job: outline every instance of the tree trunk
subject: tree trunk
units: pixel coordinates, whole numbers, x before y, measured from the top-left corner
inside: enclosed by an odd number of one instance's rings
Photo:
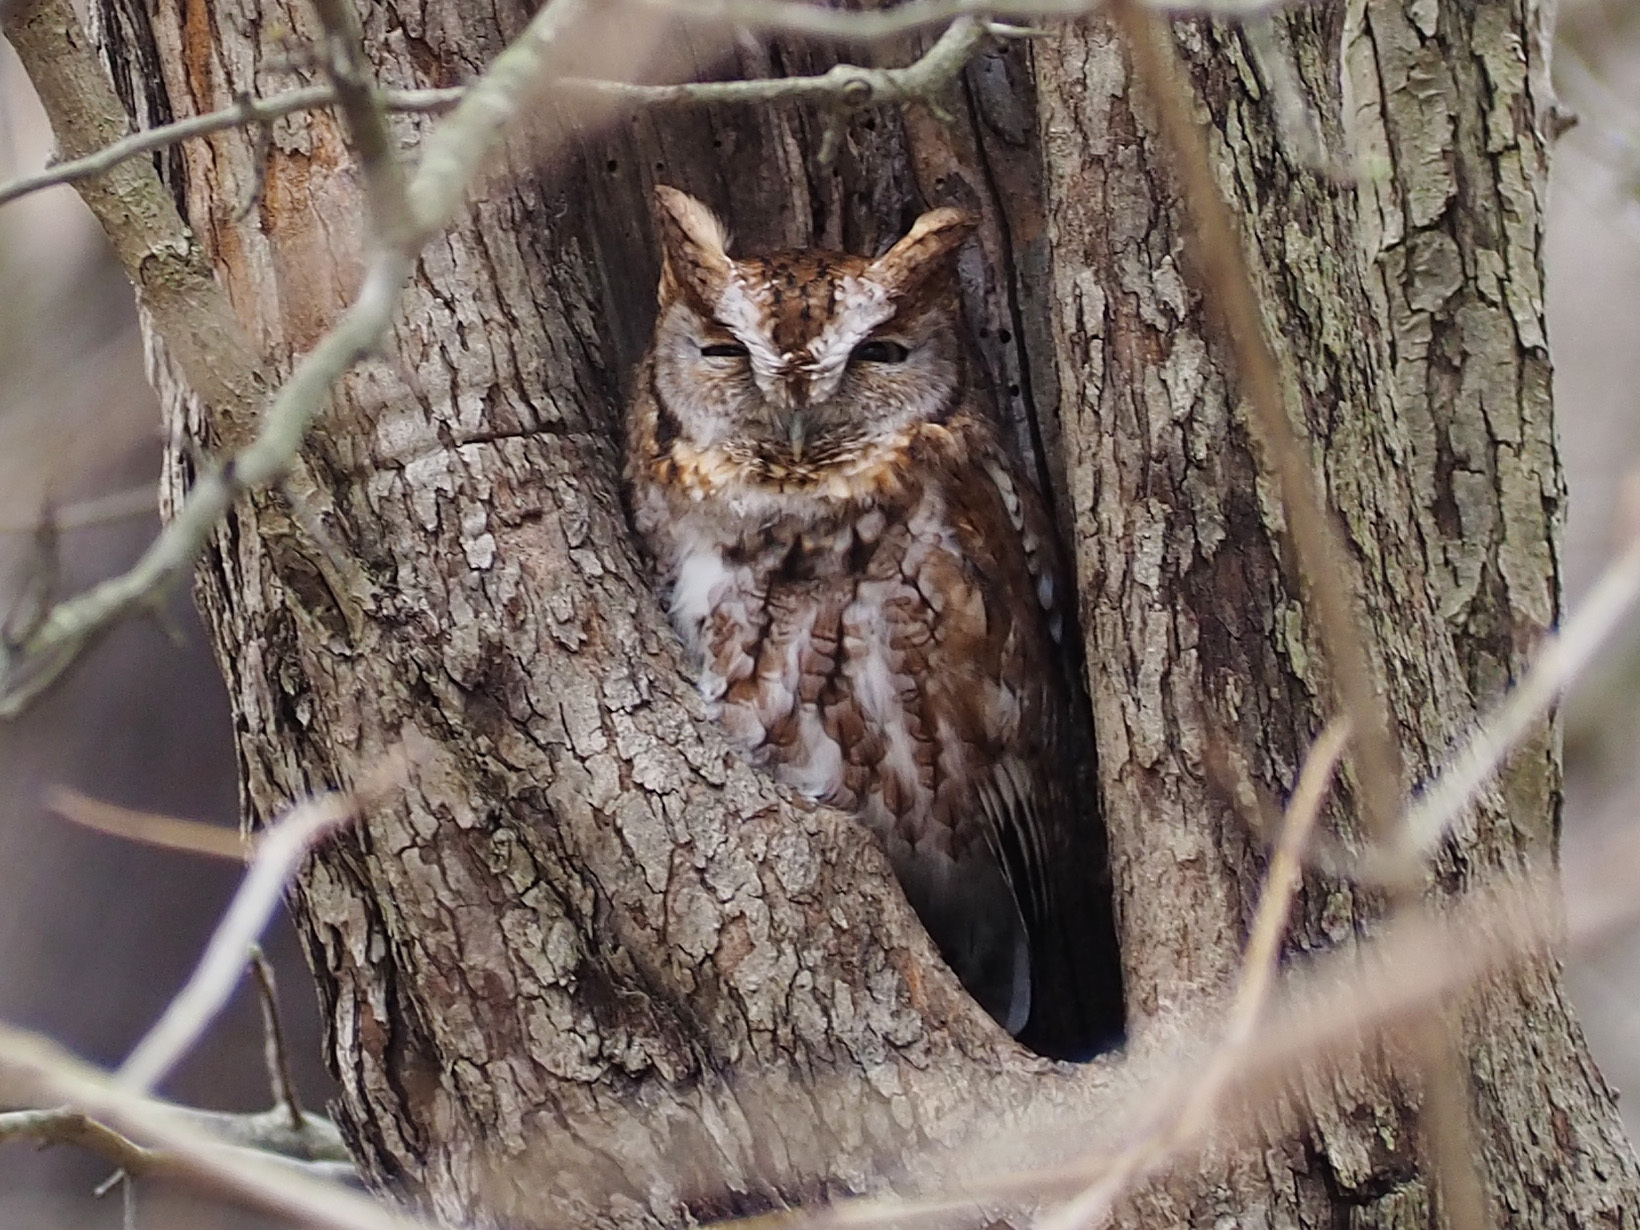
[[[517,146],[459,223],[425,252],[385,353],[345,380],[284,490],[245,497],[202,565],[198,589],[233,696],[247,810],[254,825],[309,791],[350,782],[400,741],[417,759],[410,790],[310,860],[295,903],[323,1000],[343,1122],[369,1175],[459,1223],[670,1225],[880,1186],[915,1149],[973,1138],[1096,1086],[1036,1061],[1005,1039],[939,964],[869,839],[845,817],[796,805],[729,753],[698,705],[632,546],[615,487],[621,381],[647,336],[655,276],[648,190],[672,182],[722,209],[742,251],[810,242],[874,252],[924,204],[962,203],[984,214],[979,253],[964,266],[968,315],[1021,447],[1043,467],[1076,560],[1132,1028],[1227,985],[1259,885],[1262,853],[1212,785],[1211,749],[1232,746],[1273,794],[1285,795],[1330,694],[1273,494],[1259,477],[1231,364],[1197,281],[1167,157],[1110,28],[1091,21],[983,57],[948,101],[950,123],[921,110],[853,115],[832,164],[818,156],[826,118],[799,106],[623,115],[541,169]],[[1273,20],[1332,154],[1364,169],[1357,186],[1314,172],[1278,134],[1279,97],[1245,33],[1204,22],[1180,23],[1222,183],[1236,207],[1290,395],[1364,578],[1365,612],[1413,784],[1512,676],[1555,614],[1560,476],[1553,445],[1538,259],[1545,171],[1543,18],[1534,4],[1418,3],[1294,10]],[[1519,1227],[1632,1223],[1640,1214],[1635,1162],[1550,964],[1481,986],[1459,1009],[1484,1177],[1498,1221]],[[361,261],[363,207],[336,119],[318,112],[276,124],[257,207],[235,214],[257,180],[255,135],[228,132],[185,147],[175,185],[249,332],[284,369],[346,305]],[[1151,1185],[1129,1207],[1132,1224],[1405,1226],[1436,1224],[1412,1081],[1378,1053],[1315,1080],[1266,1146]],[[154,17],[102,0],[114,68],[162,119],[292,84],[270,17],[247,0],[160,7]],[[528,17],[522,6],[434,3],[363,10],[370,60],[390,85],[451,85],[488,60]],[[1435,891],[1451,893],[1554,842],[1558,753],[1548,734],[1524,751],[1438,860]],[[1289,948],[1320,949],[1372,928],[1374,896],[1320,876],[1309,878]],[[705,69],[767,75],[823,70],[829,53],[782,42]],[[156,343],[156,377],[180,437],[210,443],[229,433],[175,383]],[[411,147],[426,120],[398,117],[394,127]],[[1332,821],[1356,832],[1347,788]],[[314,37],[306,8],[277,19]]]

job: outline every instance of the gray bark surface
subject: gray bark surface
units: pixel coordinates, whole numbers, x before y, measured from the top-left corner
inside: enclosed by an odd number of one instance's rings
[[[1463,5],[1356,6],[1344,21],[1342,66],[1337,18],[1316,10],[1285,19],[1282,39],[1317,105],[1326,148],[1362,168],[1359,186],[1329,183],[1279,142],[1269,88],[1244,37],[1206,24],[1178,27],[1208,109],[1221,187],[1244,217],[1247,259],[1288,381],[1288,409],[1316,443],[1318,464],[1364,581],[1364,611],[1398,725],[1409,785],[1418,782],[1504,685],[1555,617],[1561,479],[1550,424],[1540,265],[1546,64],[1535,6],[1491,7],[1477,21]],[[1262,862],[1212,773],[1213,740],[1238,748],[1273,796],[1289,790],[1305,748],[1326,716],[1327,678],[1302,608],[1278,508],[1261,478],[1210,310],[1194,286],[1174,188],[1149,110],[1133,99],[1123,51],[1108,30],[1091,26],[1083,39],[1044,42],[1037,61],[1050,231],[1088,263],[1056,262],[1055,322],[1080,585],[1131,1012],[1145,1014],[1213,991],[1233,977]],[[1487,1185],[1498,1215],[1523,1225],[1585,1224],[1620,1208],[1588,1175],[1633,1167],[1554,968],[1538,964],[1481,991],[1463,1009]],[[1343,1201],[1352,1225],[1429,1225],[1431,1197],[1408,1107],[1418,1095],[1383,1082],[1381,1056],[1307,1091],[1317,1126],[1285,1156],[1294,1179],[1234,1202],[1279,1224],[1320,1224]],[[1547,735],[1523,750],[1436,865],[1448,892],[1547,849],[1558,808],[1559,749]],[[1288,946],[1319,950],[1370,928],[1377,901],[1346,884],[1311,877]],[[1547,1128],[1572,1089],[1588,1113],[1569,1136]],[[1347,131],[1331,90],[1341,71],[1353,110]],[[1563,1148],[1590,1171],[1555,1161]]]
[[[852,116],[835,163],[818,160],[823,119],[797,107],[622,115],[541,163],[516,141],[459,224],[425,251],[385,352],[344,381],[285,489],[245,498],[201,565],[198,588],[233,700],[246,809],[254,825],[313,790],[350,783],[400,741],[417,758],[409,791],[314,857],[295,896],[342,1090],[338,1111],[368,1173],[455,1222],[671,1225],[868,1188],[893,1178],[902,1158],[1097,1091],[1015,1049],[940,966],[868,838],[844,817],[796,806],[726,751],[683,676],[615,495],[620,382],[647,335],[654,280],[647,191],[668,181],[720,207],[744,250],[814,242],[874,252],[926,202],[977,207],[986,221],[963,270],[970,320],[1020,443],[1045,468],[1075,555],[1134,1026],[1226,988],[1256,898],[1262,854],[1211,783],[1212,746],[1234,745],[1274,795],[1288,791],[1328,695],[1271,494],[1258,478],[1227,360],[1193,277],[1166,159],[1109,31],[1092,21],[985,57],[942,122],[921,111]],[[1379,169],[1357,191],[1297,165],[1243,36],[1210,25],[1180,25],[1292,395],[1365,578],[1366,610],[1413,782],[1499,689],[1555,615],[1558,497],[1541,314],[1542,56],[1536,7],[1417,3],[1337,16],[1306,9],[1278,19],[1332,147]],[[1481,987],[1461,1007],[1486,1180],[1500,1221],[1521,1226],[1630,1224],[1639,1190],[1632,1156],[1550,965]],[[322,112],[277,123],[256,208],[235,216],[258,180],[254,136],[227,132],[184,149],[175,186],[245,328],[283,372],[348,302],[362,260],[363,206],[337,119]],[[1433,1225],[1411,1089],[1375,1050],[1295,1091],[1267,1145],[1156,1184],[1134,1201],[1131,1224]],[[316,37],[308,9],[231,0],[108,19],[116,76],[140,81],[151,113],[191,114],[292,84],[281,33]],[[366,48],[387,85],[451,85],[481,66],[527,18],[518,6],[368,5]],[[1548,737],[1522,754],[1440,860],[1443,892],[1546,848],[1558,805],[1557,752]],[[1370,930],[1377,901],[1318,877],[1309,882],[1289,948],[1311,952]],[[154,373],[180,438],[208,444],[233,434],[178,385],[156,343]],[[824,69],[825,54],[783,44],[701,68],[765,75]],[[427,120],[394,119],[407,148]],[[178,451],[168,481],[183,488],[190,464]]]

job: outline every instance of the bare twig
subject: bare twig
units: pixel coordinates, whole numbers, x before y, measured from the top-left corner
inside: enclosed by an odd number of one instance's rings
[[[142,1174],[157,1168],[162,1161],[159,1155],[81,1112],[64,1108],[0,1112],[0,1143],[10,1140],[24,1140],[83,1148],[107,1160],[128,1174]]]
[[[1242,970],[1226,1033],[1226,1043],[1237,1047],[1247,1042],[1268,999],[1278,971],[1281,944],[1294,900],[1301,884],[1306,850],[1350,733],[1349,719],[1341,718],[1328,723],[1308,753],[1283,818],[1279,837],[1269,865],[1242,965]]]
[[[100,1184],[93,1189],[92,1194],[95,1199],[103,1199],[115,1186],[124,1182],[129,1177],[123,1169],[118,1169]]]
[[[61,561],[58,527],[48,507],[34,528],[29,547],[17,564],[11,597],[0,619],[0,662],[10,648],[32,636],[46,617],[56,599]]]
[[[272,122],[261,122],[254,125],[254,137],[252,151],[252,183],[232,216],[235,223],[240,223],[249,218],[265,199],[269,164],[273,155],[274,129]],[[241,95],[242,99],[251,97],[247,94]]]
[[[264,1035],[264,1056],[275,1106],[286,1108],[293,1130],[301,1131],[304,1118],[292,1070],[278,1001],[275,975],[259,944],[250,945],[249,963],[257,988],[262,1015]]]
[[[832,99],[859,108],[936,99],[961,73],[970,60],[993,37],[1003,37],[996,27],[976,17],[961,17],[954,21],[929,50],[912,64],[902,68],[884,69],[838,64],[822,75],[758,80],[649,85],[566,77],[558,85],[635,103],[684,106],[750,102],[761,103]]]
[[[334,1126],[328,1120],[306,1115],[301,1127],[277,1126],[270,1128],[268,1112],[244,1115],[202,1111],[154,1101],[155,1107],[220,1143],[297,1166],[316,1177],[347,1180],[354,1177],[353,1166]],[[165,1151],[146,1147],[78,1109],[62,1108],[0,1112],[0,1143],[15,1140],[78,1147],[103,1158],[129,1177],[162,1174],[186,1177],[190,1169],[186,1161]],[[280,1107],[280,1125],[286,1124]]]
[[[87,155],[64,161],[0,186],[0,206],[45,188],[76,183],[99,175],[127,161],[192,139],[239,127],[266,126],[287,115],[335,106],[339,96],[331,83],[300,87],[268,98],[245,97],[232,106],[130,134]],[[379,104],[391,112],[437,112],[452,108],[464,92],[460,86],[443,89],[379,90]]]
[[[403,750],[395,750],[352,791],[321,796],[296,806],[261,835],[255,856],[236,895],[216,929],[193,975],[116,1073],[119,1080],[133,1089],[151,1089],[186,1053],[229,998],[240,979],[249,947],[258,939],[277,906],[288,883],[311,848],[330,831],[361,813],[401,782],[407,767]]]
[[[167,849],[244,862],[250,849],[246,840],[235,830],[221,826],[126,808],[94,799],[70,788],[58,786],[48,789],[45,800],[46,809],[74,823],[101,833]]]
[[[944,24],[962,16],[1028,18],[1077,17],[1106,8],[1106,0],[912,0],[880,9],[864,10],[835,8],[802,0],[636,0],[646,7],[696,20],[731,24],[751,29],[870,41]],[[1146,0],[1146,6],[1159,12],[1212,15],[1228,18],[1243,17],[1280,7],[1288,0]]]
[[[1038,32],[970,17],[959,17],[932,47],[911,65],[893,70],[841,64],[820,75],[762,80],[651,85],[568,76],[553,83],[554,89],[588,93],[637,104],[690,106],[722,103],[837,100],[859,108],[936,99],[988,39],[1015,37]],[[454,108],[465,92],[464,88],[397,90],[371,86],[365,91],[349,88],[334,80],[263,98],[245,96],[229,107],[126,136],[88,155],[66,161],[0,186],[0,206],[37,191],[93,178],[129,160],[192,139],[235,128],[256,126],[266,132],[277,118],[342,104],[345,111],[369,98],[383,112],[433,112]],[[345,56],[331,72],[345,72],[353,82],[364,82],[362,61]],[[383,126],[369,146],[390,152],[389,135]],[[361,142],[361,159],[368,168],[372,160]],[[360,116],[350,120],[350,132],[360,125]],[[343,0],[327,0],[325,11]]]
[[[824,75],[763,80],[649,85],[568,76],[552,84],[553,88],[604,96],[638,104],[673,105],[837,99],[861,107],[923,101],[939,95],[989,37],[1004,38],[1031,32],[962,17],[920,59],[902,69],[883,69],[838,64]],[[0,206],[43,189],[91,179],[129,160],[192,139],[235,128],[257,126],[266,129],[280,117],[335,106],[343,97],[334,83],[300,87],[268,98],[243,97],[235,105],[126,136],[89,155],[66,161],[0,186]],[[373,96],[381,110],[392,112],[431,112],[452,109],[465,93],[464,87],[411,90],[374,88]]]
[[[188,1112],[127,1089],[72,1056],[47,1038],[0,1024],[0,1098],[13,1102],[68,1106],[115,1136],[139,1142],[144,1156],[170,1173],[301,1224],[331,1230],[426,1230],[430,1227],[337,1184],[330,1176],[344,1173],[343,1167],[332,1161],[313,1163],[223,1141],[202,1125],[201,1112]]]

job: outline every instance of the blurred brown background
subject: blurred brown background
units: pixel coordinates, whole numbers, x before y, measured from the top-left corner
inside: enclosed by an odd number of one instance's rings
[[[43,1031],[98,1063],[119,1061],[183,981],[238,877],[231,865],[136,847],[72,828],[42,810],[42,788],[60,781],[121,804],[234,825],[237,806],[227,704],[188,595],[179,592],[169,604],[170,619],[123,626],[24,722],[0,725],[0,1018]],[[1556,150],[1548,245],[1549,297],[1562,447],[1571,495],[1564,560],[1567,602],[1574,607],[1598,573],[1612,538],[1619,482],[1640,457],[1640,8],[1631,0],[1588,0],[1562,6],[1555,67],[1561,95],[1580,118]],[[0,614],[10,608],[35,572],[31,526],[43,508],[153,485],[160,449],[157,408],[144,380],[130,291],[71,189],[56,189],[0,209]],[[108,1167],[65,1149],[41,1154],[13,1144],[0,1150],[0,1227],[118,1227],[118,1196],[95,1203],[88,1193]],[[1574,746],[1568,781],[1567,840],[1568,892],[1575,893],[1577,856],[1607,824],[1631,821],[1640,798],[1640,729],[1599,715],[1600,747]],[[1596,1053],[1612,1084],[1640,1088],[1640,937],[1626,937],[1578,963],[1571,976]],[[244,992],[165,1091],[183,1101],[228,1109],[259,1109],[268,1103],[257,1008]],[[151,512],[62,534],[59,589],[67,593],[125,566],[156,530],[158,518]],[[310,985],[284,920],[269,938],[304,1093],[312,1105],[326,1096]],[[44,164],[50,140],[20,68],[0,41],[0,180]],[[241,1214],[213,1215],[172,1193],[145,1187],[139,1195],[138,1225],[248,1225]],[[1639,1104],[1626,1107],[1631,1131],[1640,1129]]]

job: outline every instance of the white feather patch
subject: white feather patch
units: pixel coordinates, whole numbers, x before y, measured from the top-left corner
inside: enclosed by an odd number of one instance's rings
[[[799,743],[809,753],[804,761],[784,764],[777,770],[777,776],[799,793],[819,801],[830,801],[843,787],[843,760],[840,746],[824,729],[810,707],[801,714]]]
[[[671,596],[671,615],[674,626],[687,645],[696,652],[701,651],[703,627],[709,615],[722,599],[732,580],[718,544],[701,536],[692,541],[679,541],[677,576]]]

